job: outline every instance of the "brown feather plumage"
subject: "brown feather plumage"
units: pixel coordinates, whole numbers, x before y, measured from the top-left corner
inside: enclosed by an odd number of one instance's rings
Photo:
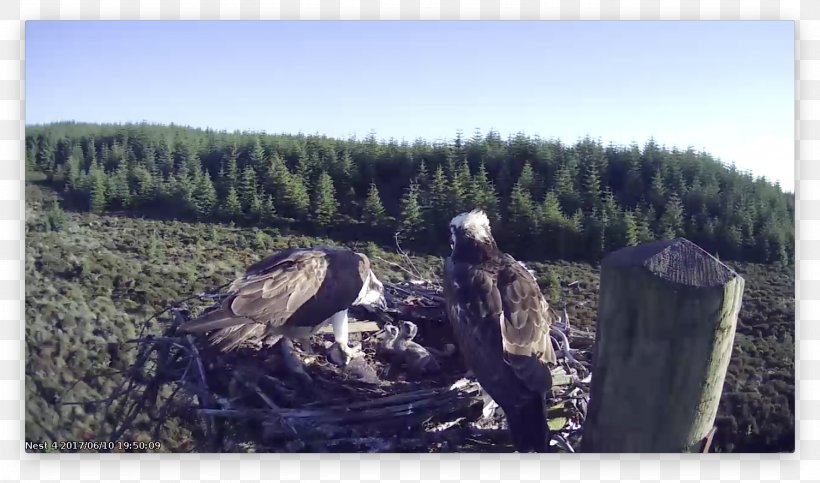
[[[486,232],[480,232],[483,227],[474,225],[465,228],[451,223],[454,240],[453,254],[445,261],[445,296],[449,319],[452,323],[457,342],[468,368],[472,370],[484,390],[504,409],[516,447],[520,451],[545,451],[548,431],[546,424],[545,399],[552,386],[552,379],[549,365],[557,362],[549,336],[552,316],[547,303],[532,275],[512,257],[499,251],[486,226]],[[477,236],[469,230],[480,231]]]
[[[232,350],[248,340],[278,335],[298,338],[308,335],[335,312],[348,308],[355,298],[370,269],[368,258],[349,250],[316,248],[312,249],[287,249],[249,266],[244,275],[236,279],[228,289],[228,295],[219,308],[180,326],[180,331],[194,333],[214,332],[210,335],[210,341],[224,351]],[[350,279],[333,281],[331,271],[335,268],[341,271],[354,270],[359,274],[358,283],[350,283]]]

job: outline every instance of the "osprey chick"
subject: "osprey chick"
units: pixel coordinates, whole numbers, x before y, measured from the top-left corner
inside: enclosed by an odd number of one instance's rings
[[[293,248],[281,251],[250,266],[244,275],[233,282],[229,289],[229,294],[220,307],[180,326],[180,331],[194,333],[212,332],[209,337],[211,343],[224,351],[233,350],[247,341],[276,341],[283,337],[305,341],[326,323],[332,324],[335,341],[347,358],[347,362],[361,352],[348,346],[348,308],[354,305],[369,305],[387,309],[383,286],[371,269],[368,256],[345,249],[315,247],[311,248]],[[284,351],[289,344],[281,344]]]
[[[484,212],[475,210],[455,216],[449,225],[452,254],[445,261],[445,295],[448,313],[460,351],[467,366],[473,373],[482,387],[504,411],[514,446],[520,452],[533,451],[546,452],[549,439],[546,412],[546,401],[552,382],[549,364],[556,364],[556,358],[549,336],[551,313],[534,277],[511,256],[500,251],[492,235],[488,218]]]

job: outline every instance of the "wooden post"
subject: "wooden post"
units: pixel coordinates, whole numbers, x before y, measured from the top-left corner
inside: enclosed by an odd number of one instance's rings
[[[724,264],[688,240],[680,238],[625,248],[611,254],[602,261],[597,327],[589,406],[583,434],[582,450],[588,452],[699,452],[714,423],[733,344],[737,318],[744,288],[744,279]]]

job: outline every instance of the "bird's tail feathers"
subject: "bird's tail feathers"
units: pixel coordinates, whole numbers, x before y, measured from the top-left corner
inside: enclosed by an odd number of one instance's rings
[[[523,405],[505,411],[513,444],[518,452],[548,452],[550,434],[547,421],[546,397],[544,393],[533,393]]]
[[[178,329],[182,332],[195,333],[204,333],[214,330],[252,323],[252,321],[244,317],[239,317],[233,314],[229,313],[222,309],[218,309],[201,316],[196,319],[181,324]]]

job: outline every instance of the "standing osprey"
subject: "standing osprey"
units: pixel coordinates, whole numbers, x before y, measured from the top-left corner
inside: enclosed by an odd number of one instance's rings
[[[348,359],[357,355],[356,349],[348,347],[348,308],[354,305],[370,305],[386,309],[383,286],[371,269],[369,258],[348,249],[322,248],[293,248],[281,251],[250,266],[244,275],[233,282],[229,289],[229,294],[220,307],[180,326],[183,332],[199,333],[212,332],[209,341],[223,351],[231,351],[247,341],[267,340],[270,345],[281,338],[306,340],[327,322],[332,324],[335,341]],[[281,344],[286,351],[289,344]]]
[[[450,223],[452,255],[445,262],[445,295],[449,319],[467,367],[473,372],[482,387],[504,411],[515,448],[520,452],[533,451],[546,452],[549,439],[546,412],[546,399],[552,385],[549,363],[556,364],[556,358],[549,336],[551,317],[548,306],[533,276],[512,257],[499,250],[492,236],[488,219],[482,211],[473,211],[455,216]]]

